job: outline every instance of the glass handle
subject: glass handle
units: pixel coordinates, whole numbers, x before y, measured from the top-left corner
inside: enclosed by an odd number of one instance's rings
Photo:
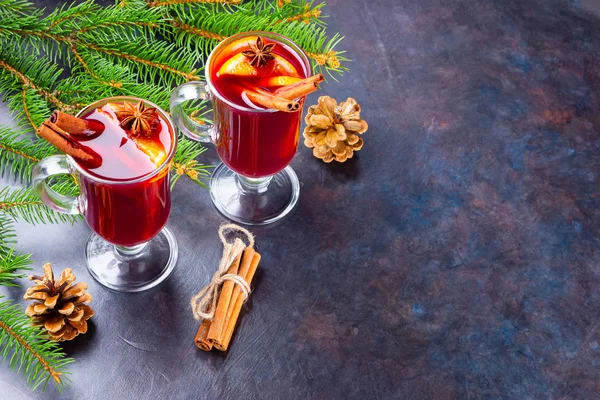
[[[205,82],[195,81],[183,84],[177,87],[171,95],[170,104],[171,117],[177,127],[188,137],[193,140],[206,143],[211,142],[211,138],[214,127],[213,125],[199,123],[188,116],[183,107],[186,102],[196,100],[212,100],[210,93],[206,88]]]
[[[51,189],[47,182],[47,178],[58,175],[70,174],[72,171],[65,155],[56,155],[42,159],[34,168],[32,172],[32,179],[33,185],[38,195],[45,205],[58,212],[68,214],[80,214],[79,205],[79,198],[75,197],[62,195]]]

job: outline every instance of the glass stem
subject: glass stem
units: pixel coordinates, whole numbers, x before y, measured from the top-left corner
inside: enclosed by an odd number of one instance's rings
[[[127,260],[132,259],[139,256],[144,250],[149,242],[147,242],[133,246],[124,246],[114,245],[114,253],[117,259],[122,260]]]
[[[266,192],[271,181],[273,177],[272,175],[267,177],[259,178],[252,178],[246,177],[242,175],[237,174],[237,185],[240,191],[245,194],[261,194]]]

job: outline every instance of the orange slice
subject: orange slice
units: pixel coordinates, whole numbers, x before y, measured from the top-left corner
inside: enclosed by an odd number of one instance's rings
[[[278,75],[286,75],[295,77],[299,77],[298,72],[294,66],[284,58],[278,54],[274,54],[274,59],[272,62],[272,70],[269,76]]]
[[[233,42],[226,47],[216,55],[214,61],[214,65],[220,65],[228,59],[232,57],[236,54],[250,49],[250,44],[255,44],[258,36],[249,36],[237,40]]]
[[[258,69],[254,67],[250,64],[250,60],[242,54],[238,53],[225,62],[218,71],[217,76],[227,75],[246,76],[258,76]]]
[[[218,71],[217,76],[230,75],[252,77],[267,77],[275,75],[279,76],[284,75],[298,76],[298,73],[292,64],[279,55],[275,54],[274,59],[267,64],[259,68],[252,66],[249,59],[242,54],[238,53],[225,62]]]
[[[278,87],[290,85],[298,82],[302,79],[298,77],[288,76],[272,76],[270,77],[262,78],[257,81],[259,86],[268,87]]]
[[[224,49],[221,53],[230,56],[243,51],[249,50],[251,44],[255,44],[257,40],[257,36],[249,36],[244,38],[236,40]]]
[[[163,144],[151,138],[147,138],[142,136],[137,136],[139,137],[133,138],[133,140],[137,147],[146,154],[155,165],[159,166],[167,157],[167,155]]]

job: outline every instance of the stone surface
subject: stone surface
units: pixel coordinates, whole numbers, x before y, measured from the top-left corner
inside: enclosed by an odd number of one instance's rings
[[[28,391],[23,381],[5,367],[0,367],[1,399],[401,399],[600,399],[600,266],[600,18],[591,12],[600,8],[593,1],[531,0],[404,0],[329,0],[329,28],[346,36],[343,45],[353,62],[340,84],[327,84],[322,92],[341,100],[356,97],[370,126],[362,152],[344,165],[325,165],[301,147],[292,164],[303,184],[300,202],[293,215],[276,226],[254,229],[263,258],[253,293],[228,354],[200,352],[191,343],[198,324],[192,319],[188,300],[210,277],[221,254],[216,230],[224,220],[213,208],[207,191],[183,180],[175,187],[170,224],[180,244],[180,261],[173,276],[157,290],[137,295],[114,294],[99,287],[84,270],[83,248],[90,230],[82,223],[72,226],[19,226],[19,243],[39,267],[48,260],[58,267],[73,267],[79,279],[89,281],[95,312],[90,332],[64,347],[78,361],[71,367],[73,385],[61,396],[50,386],[45,394]],[[23,288],[0,291],[19,301]],[[0,123],[8,120],[4,108]]]

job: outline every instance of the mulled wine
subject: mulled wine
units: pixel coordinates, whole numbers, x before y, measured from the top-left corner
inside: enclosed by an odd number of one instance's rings
[[[169,168],[162,168],[167,156],[172,150],[174,135],[170,124],[157,113],[149,112],[150,117],[128,125],[126,119],[135,113],[134,107],[145,107],[141,101],[137,103],[125,100],[105,104],[80,117],[85,120],[100,121],[104,126],[103,133],[79,140],[101,157],[101,164],[93,169],[84,163],[78,162],[81,169],[87,173],[79,173],[81,193],[80,200],[80,209],[92,230],[109,242],[121,246],[134,246],[145,242],[156,236],[166,224],[170,209]]]
[[[156,286],[168,278],[173,271],[178,258],[177,242],[172,232],[165,226],[170,210],[169,174],[177,141],[172,121],[168,115],[157,106],[138,98],[124,96],[103,99],[88,105],[75,116],[56,110],[51,117],[40,125],[37,134],[66,154],[49,156],[39,161],[32,170],[32,183],[41,200],[55,211],[67,214],[82,214],[93,232],[85,246],[85,260],[90,274],[101,284],[110,289],[125,292],[139,292]],[[48,181],[64,173],[77,176],[81,194],[75,197],[58,194]]]
[[[297,149],[304,98],[317,90],[324,79],[322,74],[312,75],[311,64],[303,50],[290,39],[272,32],[243,32],[229,37],[214,48],[208,58],[205,70],[206,82],[196,81],[184,83],[176,88],[171,96],[171,117],[182,133],[193,140],[214,143],[222,162],[213,171],[210,182],[210,194],[216,208],[231,220],[246,224],[268,224],[279,220],[292,211],[298,199],[300,188],[299,180],[290,165]],[[196,120],[190,113],[190,108],[196,107],[199,100],[210,100],[213,106],[212,125]]]
[[[300,110],[295,112],[286,112],[266,109],[255,103],[246,95],[246,89],[251,88],[263,93],[273,93],[278,89],[288,85],[293,85],[310,74],[300,56],[287,45],[272,38],[250,35],[234,41],[213,57],[208,73],[214,89],[221,95],[213,98],[215,127],[218,132],[215,143],[220,158],[229,168],[241,175],[251,178],[266,177],[277,173],[289,165],[297,149],[301,119],[301,110],[304,98],[298,100]],[[258,47],[269,50],[269,57],[262,65],[253,58],[250,52]],[[231,102],[236,106],[231,108]]]

